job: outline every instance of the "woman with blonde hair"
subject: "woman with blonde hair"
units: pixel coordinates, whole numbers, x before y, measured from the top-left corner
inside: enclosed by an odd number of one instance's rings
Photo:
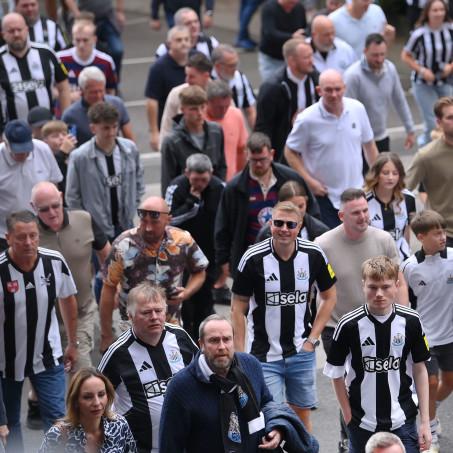
[[[416,212],[415,196],[409,190],[405,189],[404,179],[405,175],[404,167],[398,155],[392,152],[385,152],[380,154],[368,172],[365,179],[365,190],[368,203],[370,221],[370,225],[388,231],[394,239],[402,261],[410,256],[409,236],[410,232],[408,225],[412,217]]]
[[[126,420],[111,410],[115,394],[113,386],[106,377],[93,368],[82,368],[73,377],[69,387],[66,402],[67,412],[65,417],[54,424],[45,435],[39,453],[58,453],[62,452],[81,453],[136,453],[137,451],[134,439]]]

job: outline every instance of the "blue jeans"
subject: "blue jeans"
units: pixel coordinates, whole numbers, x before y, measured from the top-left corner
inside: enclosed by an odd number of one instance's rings
[[[400,438],[406,450],[406,453],[421,453],[418,444],[418,437],[416,424],[415,420],[407,421],[403,426],[391,432]],[[363,453],[365,450],[365,446],[368,440],[374,433],[370,431],[360,428],[356,423],[352,422],[347,425],[349,437],[349,453]]]
[[[274,399],[277,403],[288,403],[303,409],[309,409],[317,405],[316,381],[316,356],[314,352],[308,352],[301,350],[300,352],[284,359],[265,363],[261,363],[264,377],[267,386]]]
[[[279,60],[271,57],[259,51],[258,56],[258,62],[260,75],[263,82],[269,79],[274,73],[280,69],[285,66],[284,60]]]
[[[38,396],[40,411],[44,427],[44,433],[48,430],[57,419],[65,416],[65,376],[63,364],[59,365],[34,375],[28,376]],[[11,379],[2,378],[3,396],[10,433],[7,439],[7,446],[6,451],[13,453],[23,453],[23,441],[20,421],[21,399],[23,381],[15,381]]]
[[[258,8],[263,2],[265,0],[241,0],[239,15],[239,24],[238,41],[243,40],[249,40],[250,38],[248,28],[250,22],[254,14]]]
[[[121,36],[117,28],[108,18],[102,18],[96,22],[96,32],[99,40],[106,43],[107,47],[108,47],[107,52],[111,56],[114,61],[116,68],[118,79],[120,79],[121,67],[122,59],[124,51],[124,47],[121,38]]]
[[[436,126],[436,120],[433,109],[435,102],[441,97],[452,95],[452,86],[448,84],[437,86],[420,83],[412,83],[412,85],[414,96],[424,121],[424,130],[423,135],[418,138],[418,145],[423,146],[431,141],[431,132]]]
[[[341,222],[338,216],[338,211],[333,205],[327,196],[322,197],[318,196],[316,198],[318,202],[320,210],[321,216],[321,220],[331,229],[335,228],[336,226],[340,225]]]

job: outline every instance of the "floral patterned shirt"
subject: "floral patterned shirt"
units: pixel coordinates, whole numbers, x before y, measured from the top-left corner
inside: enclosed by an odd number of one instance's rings
[[[80,424],[76,428],[65,422],[53,425],[45,435],[44,439],[38,453],[86,453],[87,441],[84,430]],[[104,434],[104,441],[98,453],[137,453],[136,444],[128,424],[124,417],[116,413],[114,419],[102,418]]]
[[[121,234],[114,242],[104,270],[104,284],[115,287],[120,283],[119,306],[122,319],[127,320],[126,303],[128,291],[144,280],[148,280],[155,283],[164,288],[169,298],[175,287],[182,286],[183,275],[185,270],[194,273],[205,270],[210,263],[189,232],[169,225],[165,230],[165,235],[158,250],[153,249],[144,241],[137,228],[130,229]],[[181,306],[168,305],[167,322],[179,325]]]

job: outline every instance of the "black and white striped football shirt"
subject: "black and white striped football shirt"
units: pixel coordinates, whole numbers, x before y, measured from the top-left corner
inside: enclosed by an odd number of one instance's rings
[[[418,313],[410,308],[395,304],[388,318],[382,323],[368,311],[366,304],[343,316],[338,323],[333,336],[333,341],[323,373],[333,379],[343,377],[346,370],[346,385],[348,389],[353,421],[367,431],[392,431],[399,428],[406,422],[416,417],[417,409],[413,401],[411,386],[413,382],[412,365],[430,359],[429,348]]]
[[[436,30],[431,29],[427,24],[414,30],[404,48],[408,52],[416,59],[417,63],[423,67],[430,69],[436,77],[434,84],[439,85],[446,83],[446,79],[442,78],[442,72],[446,64],[449,64],[453,59],[453,24],[449,22],[445,22],[440,29]],[[412,70],[412,80],[421,83],[428,83],[416,72]]]
[[[52,49],[57,52],[66,48],[68,44],[66,40],[63,32],[59,25],[54,21],[48,18],[41,16],[32,27],[29,25],[29,31],[30,41],[48,45]]]
[[[404,236],[405,230],[408,226],[411,218],[416,212],[416,202],[415,197],[409,190],[404,189],[402,193],[403,197],[402,201],[393,200],[388,204],[383,203],[372,190],[366,194],[369,209],[370,225],[376,228],[382,229],[390,233],[395,241],[396,246],[398,250],[401,262],[406,259],[411,255],[410,247]]]
[[[319,246],[309,241],[297,237],[295,254],[287,261],[280,259],[273,249],[272,237],[248,248],[239,263],[237,275],[234,281],[232,290],[234,294],[250,297],[250,305],[248,315],[248,338],[247,351],[263,362],[271,362],[294,355],[301,349],[304,339],[309,336],[311,329],[310,294],[315,283],[321,292],[330,288],[336,281],[335,275],[324,253]]]
[[[64,258],[59,252],[39,247],[37,260],[34,269],[28,272],[23,272],[12,262],[7,251],[0,254],[0,370],[3,376],[20,382],[27,376],[39,373],[58,364],[62,356],[62,350],[58,323],[55,311],[55,303],[58,298],[65,298],[76,293],[76,288],[70,271]]]
[[[167,386],[174,374],[189,364],[198,349],[188,334],[180,327],[166,323],[160,342],[155,347],[141,341],[134,333],[132,328],[123,333],[109,348],[104,355],[97,369],[109,378],[115,388],[115,410],[126,418],[136,441],[138,450],[142,452],[158,452],[158,436],[161,411]]]
[[[237,108],[241,109],[245,109],[252,106],[256,104],[256,98],[252,87],[250,82],[245,74],[238,70],[236,70],[232,79],[228,83],[229,86],[232,92],[232,98],[234,103]],[[212,72],[212,76],[214,80],[220,79],[219,78],[217,73],[214,68]]]
[[[4,125],[8,121],[12,119],[22,119],[27,120],[27,116],[30,109],[38,105],[53,110],[52,85],[67,79],[67,71],[54,52],[46,45],[31,42],[28,50],[24,57],[20,58],[9,52],[7,45],[0,47],[0,102],[1,106],[0,117],[0,125]]]

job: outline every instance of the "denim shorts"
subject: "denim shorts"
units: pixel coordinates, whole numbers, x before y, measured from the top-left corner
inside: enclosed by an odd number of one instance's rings
[[[275,401],[281,404],[285,402],[303,409],[310,409],[317,405],[316,379],[316,357],[315,352],[308,352],[302,351],[287,358],[271,362],[261,363],[266,384]]]

